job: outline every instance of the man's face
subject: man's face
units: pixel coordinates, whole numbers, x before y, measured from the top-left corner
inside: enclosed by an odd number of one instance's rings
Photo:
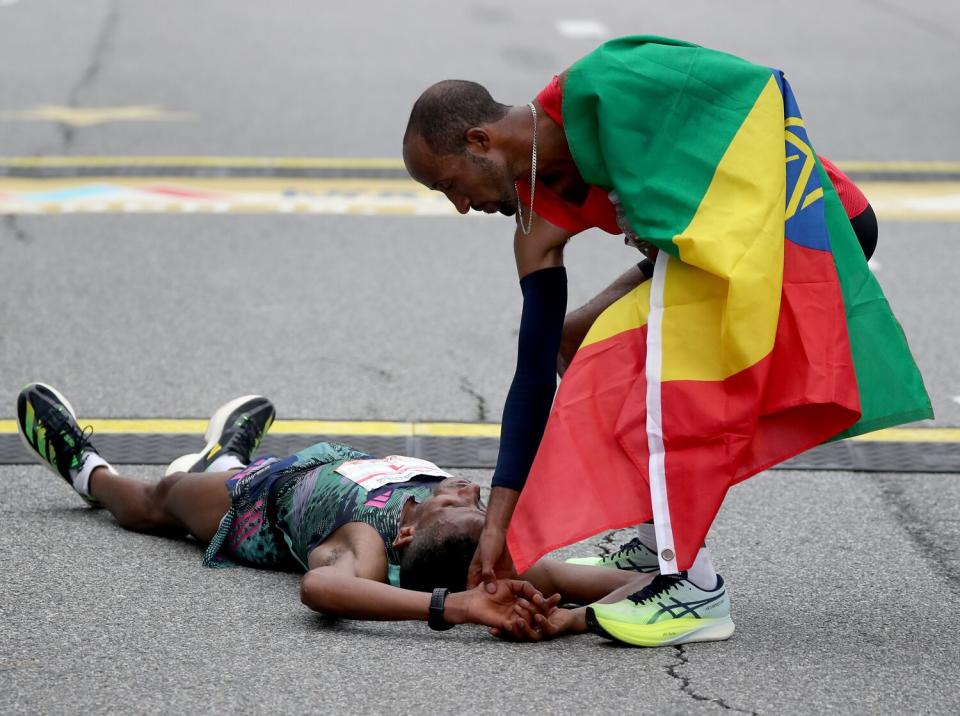
[[[467,214],[471,209],[488,213],[501,213],[510,217],[516,213],[517,205],[513,182],[500,154],[489,150],[480,155],[466,147],[462,153],[440,156],[434,153],[420,136],[413,136],[404,146],[404,160],[407,170],[414,179],[431,190],[442,191],[461,214]]]
[[[475,483],[463,479],[449,478],[439,484],[433,496],[423,502],[420,507],[418,520],[422,526],[432,523],[439,522],[449,525],[458,532],[478,535],[484,524],[486,510],[480,498],[480,487]]]

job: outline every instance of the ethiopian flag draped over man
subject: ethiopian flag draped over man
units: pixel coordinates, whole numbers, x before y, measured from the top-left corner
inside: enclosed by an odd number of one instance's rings
[[[931,406],[905,337],[867,263],[841,204],[812,147],[791,90],[781,72],[687,43],[655,37],[626,37],[605,44],[570,68],[563,90],[563,121],[571,153],[585,182],[616,190],[636,235],[660,248],[653,278],[610,306],[594,324],[561,383],[540,448],[511,523],[507,544],[520,572],[544,553],[604,530],[655,520],[662,573],[689,568],[730,486],[831,438],[845,437],[932,416]]]

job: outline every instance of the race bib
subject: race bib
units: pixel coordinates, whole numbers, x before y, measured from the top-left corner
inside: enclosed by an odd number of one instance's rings
[[[373,459],[353,460],[342,463],[335,471],[368,491],[372,491],[386,484],[406,482],[417,476],[429,476],[448,478],[453,476],[429,461],[405,456],[388,456],[382,459]]]

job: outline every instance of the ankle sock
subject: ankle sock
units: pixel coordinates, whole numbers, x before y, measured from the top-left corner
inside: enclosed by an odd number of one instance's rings
[[[698,552],[695,561],[687,571],[687,579],[698,587],[705,590],[712,590],[716,588],[717,582],[717,575],[714,568],[709,550],[704,546]]]
[[[655,525],[652,523],[646,523],[638,526],[638,537],[641,543],[653,552],[657,554],[657,545]]]
[[[224,472],[235,469],[248,467],[237,455],[230,453],[224,453],[216,458],[205,471],[206,473]]]
[[[94,469],[101,466],[105,467],[109,472],[115,475],[119,473],[104,459],[97,452],[88,452],[81,468],[73,479],[72,484],[75,490],[82,495],[90,498],[89,484],[90,476]]]

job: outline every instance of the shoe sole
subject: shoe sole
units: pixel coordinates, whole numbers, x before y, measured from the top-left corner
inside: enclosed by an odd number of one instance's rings
[[[164,474],[168,475],[178,472],[187,472],[205,457],[210,450],[216,445],[223,433],[227,417],[242,404],[253,399],[264,398],[259,395],[247,395],[232,400],[218,408],[211,417],[208,423],[204,438],[207,442],[202,452],[180,456],[169,464]]]
[[[589,628],[595,633],[606,638],[635,646],[648,647],[672,646],[687,643],[727,640],[734,632],[735,626],[730,616],[713,619],[682,618],[646,625],[641,625],[613,620],[599,616],[592,607],[587,607],[586,620]]]
[[[64,479],[57,469],[41,456],[34,446],[28,441],[18,418],[17,423],[18,433],[20,440],[37,462],[44,466],[62,480]],[[53,393],[56,397],[65,407],[75,422],[77,422],[77,418],[74,409],[68,400],[58,391],[47,383],[35,382],[27,385],[23,390],[29,387],[36,386],[41,386]]]

